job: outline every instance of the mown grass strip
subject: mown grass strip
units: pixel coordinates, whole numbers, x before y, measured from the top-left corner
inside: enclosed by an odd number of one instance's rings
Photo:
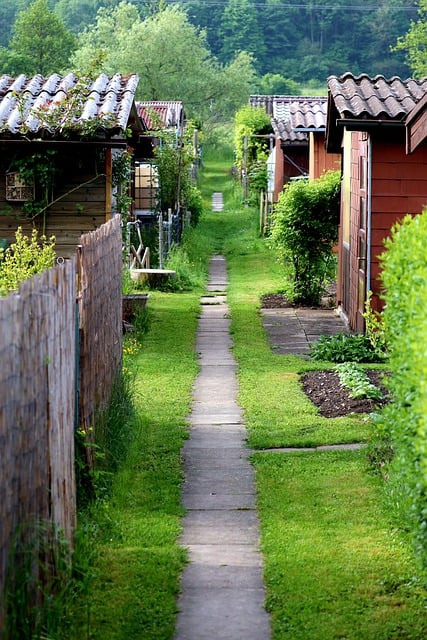
[[[168,640],[173,634],[180,574],[186,561],[186,553],[177,543],[183,512],[181,505],[181,486],[182,480],[181,449],[188,434],[187,417],[190,405],[192,385],[198,369],[194,345],[199,309],[198,293],[168,294],[152,292],[149,305],[151,319],[149,332],[137,348],[130,349],[124,363],[134,380],[135,419],[133,424],[134,434],[131,450],[124,466],[115,476],[109,498],[96,503],[88,514],[81,516],[80,524],[83,547],[79,554],[91,554],[89,571],[92,575],[87,588],[70,614],[63,638],[71,639],[117,640],[125,638],[143,638],[147,640]]]
[[[409,638],[420,640],[427,636],[426,592],[419,581],[412,551],[400,533],[392,530],[381,500],[380,480],[368,474],[363,452],[334,451],[330,452],[279,454],[255,454],[253,460],[257,470],[259,512],[262,524],[262,548],[266,562],[265,575],[268,589],[267,606],[271,613],[275,640],[288,637],[294,640],[332,640],[343,638],[350,640],[385,640]]]

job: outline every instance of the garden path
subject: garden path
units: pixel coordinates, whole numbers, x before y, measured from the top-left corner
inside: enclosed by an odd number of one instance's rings
[[[231,352],[230,319],[226,298],[227,276],[225,259],[221,256],[214,256],[211,261],[208,289],[211,295],[203,298],[196,345],[199,356],[200,372],[195,382],[190,425],[190,436],[183,449],[185,479],[183,490],[183,504],[187,510],[180,543],[189,549],[189,562],[183,573],[175,640],[268,640],[271,636],[269,617],[264,608],[263,562],[259,549],[259,530],[253,469],[248,459],[250,452],[246,446],[246,433],[241,410],[236,401],[238,389],[236,374],[236,363]]]

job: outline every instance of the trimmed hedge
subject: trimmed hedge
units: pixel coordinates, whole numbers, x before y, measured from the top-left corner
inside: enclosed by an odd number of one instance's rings
[[[394,456],[389,469],[389,481],[395,509],[412,534],[417,554],[422,566],[427,570],[427,247],[427,211],[416,217],[407,216],[392,229],[392,236],[385,242],[386,250],[381,258],[383,267],[382,278],[385,289],[385,307],[383,315],[385,330],[390,352],[390,365],[392,372],[390,383],[393,402],[383,410],[380,421],[382,425],[384,438],[388,439],[394,451]]]

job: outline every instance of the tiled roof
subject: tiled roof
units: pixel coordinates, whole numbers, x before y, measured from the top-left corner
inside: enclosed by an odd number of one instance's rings
[[[273,104],[274,116],[272,119],[272,125],[275,135],[285,142],[291,143],[306,142],[308,139],[308,132],[311,130],[325,130],[326,126],[327,102],[325,97],[300,97],[284,98],[276,97]]]
[[[66,104],[69,89],[77,85],[80,79],[72,73],[63,76],[53,74],[46,78],[40,75],[28,77],[23,74],[15,78],[5,75],[0,76],[0,135],[38,134],[49,128],[38,113],[50,114],[60,105]],[[134,104],[134,98],[139,76],[134,74],[126,76],[117,73],[111,77],[102,74],[87,83],[82,102],[73,120],[73,130],[78,134],[80,122],[83,130],[85,122],[93,118],[106,118],[103,129],[114,133],[126,131]],[[67,122],[63,120],[63,130],[67,129]]]
[[[414,107],[427,91],[427,78],[419,81],[412,79],[402,80],[396,76],[388,79],[381,75],[371,78],[366,73],[356,77],[349,73],[340,77],[334,76],[328,77],[328,88],[340,118],[345,119],[395,120],[402,121]]]
[[[181,101],[138,101],[136,104],[138,115],[143,122],[147,130],[153,130],[159,127],[155,121],[154,113],[159,118],[161,123],[167,127],[179,127],[182,123],[184,115],[183,106]]]
[[[294,129],[291,124],[290,120],[279,120],[272,118],[271,122],[274,134],[278,138],[282,141],[288,144],[301,143],[308,144],[308,133],[299,131]]]
[[[249,100],[249,105],[256,108],[259,107],[264,108],[269,115],[273,115],[273,101],[279,96],[263,95],[250,95]]]

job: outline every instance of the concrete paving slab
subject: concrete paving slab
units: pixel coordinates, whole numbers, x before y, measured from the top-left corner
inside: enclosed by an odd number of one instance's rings
[[[199,356],[198,361],[199,364],[204,365],[216,364],[218,361],[218,357],[210,356]],[[232,363],[232,359],[228,357],[225,357],[221,360],[223,360],[224,364],[230,364]]]
[[[192,465],[185,465],[185,481],[183,485],[183,491],[185,495],[195,491],[197,494],[216,495],[239,495],[254,494],[254,490],[253,475],[248,473],[246,469],[242,466],[240,469],[234,470],[226,474],[223,472],[220,477],[214,468],[207,470],[204,468],[196,467]]]
[[[217,566],[254,567],[263,568],[262,557],[259,552],[257,545],[242,544],[225,545],[194,544],[190,546],[190,555],[192,560],[196,565],[210,567]],[[257,582],[252,586],[256,589],[260,588],[261,584]],[[247,584],[248,589],[251,585]]]
[[[213,399],[217,401],[218,396],[224,401],[231,401],[236,392],[235,386],[231,380],[228,386],[221,386],[218,384],[211,383],[204,388],[202,386],[198,386],[194,391],[194,402],[208,402]]]
[[[298,355],[308,359],[311,345],[317,341],[321,335],[332,335],[348,331],[346,324],[340,316],[332,309],[298,307],[292,308],[262,309],[261,316],[264,328],[269,339],[272,350],[277,354],[290,355]]]
[[[212,545],[222,545],[226,544],[241,545],[259,545],[258,519],[257,514],[254,510],[247,510],[235,509],[237,510],[215,511],[211,510],[193,511],[188,512],[184,519],[184,525],[185,531],[181,537],[181,543],[186,546],[193,544]]]
[[[262,609],[265,596],[263,589],[213,588],[199,589],[187,589],[178,605],[183,614],[178,619],[176,640],[266,640],[270,637],[269,622],[267,614],[257,613]]]
[[[194,584],[198,584],[199,589],[206,590],[214,588],[221,589],[246,589],[248,584],[259,584],[262,589],[262,568],[259,566],[237,566],[229,565],[211,566],[206,563],[199,565],[196,561],[188,565],[184,573],[182,581],[182,585],[185,590],[187,586],[190,590]],[[194,556],[194,547],[190,545],[190,554]],[[225,512],[216,512],[219,513],[227,513]]]
[[[218,510],[221,509],[254,509],[256,506],[256,497],[252,494],[243,494],[239,495],[227,494],[214,494],[210,495],[202,494],[193,494],[183,494],[183,504],[184,508],[193,510],[206,509]]]
[[[191,416],[191,420],[198,424],[211,424],[212,426],[219,425],[224,423],[233,424],[240,424],[242,420],[241,414],[235,413],[224,414],[220,414],[212,415],[211,413],[207,414],[201,414],[195,411]]]
[[[200,303],[203,305],[222,305],[226,303],[226,295],[215,295],[211,296],[202,296],[200,299]]]
[[[207,290],[211,292],[222,292],[226,291],[227,285],[225,284],[211,284],[207,285]]]

